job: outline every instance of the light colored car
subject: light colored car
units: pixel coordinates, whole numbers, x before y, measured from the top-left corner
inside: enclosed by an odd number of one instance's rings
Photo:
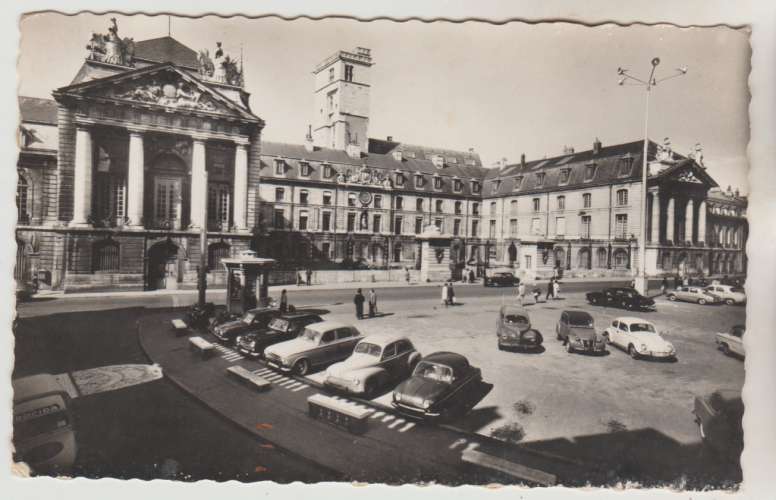
[[[609,343],[626,350],[632,358],[637,359],[642,357],[663,358],[672,359],[676,357],[676,351],[673,345],[662,337],[651,322],[635,317],[618,317],[605,330],[604,335]]]
[[[707,291],[703,288],[694,286],[681,286],[668,292],[668,299],[672,301],[678,300],[683,301],[696,303],[701,305],[721,303],[722,299],[721,298]]]
[[[391,334],[369,336],[362,340],[356,345],[352,355],[343,362],[336,363],[327,368],[324,380],[324,386],[333,389],[363,395],[367,397],[372,396],[380,389],[408,378],[422,357],[407,337]]]
[[[716,344],[721,351],[727,355],[737,355],[743,357],[745,356],[745,350],[743,342],[743,338],[745,331],[745,325],[736,325],[731,327],[729,333],[716,333]]]
[[[731,286],[732,285],[713,284],[705,288],[706,291],[721,298],[727,305],[740,304],[745,304],[747,299],[743,288]]]
[[[265,349],[264,354],[269,366],[285,372],[292,371],[300,376],[309,373],[311,369],[323,366],[346,359],[351,355],[355,346],[363,337],[355,327],[332,321],[325,321],[308,325],[297,338],[276,344]]]

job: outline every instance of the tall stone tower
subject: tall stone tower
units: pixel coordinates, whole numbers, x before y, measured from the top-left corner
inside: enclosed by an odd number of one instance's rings
[[[315,146],[345,150],[352,156],[356,156],[367,149],[370,89],[370,67],[373,65],[369,48],[357,47],[354,52],[339,51],[318,64],[313,72],[315,85],[315,107],[313,125],[313,138]]]

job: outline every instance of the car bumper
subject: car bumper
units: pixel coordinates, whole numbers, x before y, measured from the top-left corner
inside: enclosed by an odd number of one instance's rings
[[[432,418],[439,417],[442,413],[422,409],[397,402],[398,401],[392,401],[392,405],[396,410],[404,415],[409,417],[420,418]]]
[[[643,310],[650,311],[656,311],[657,307],[657,305],[656,304],[652,304],[650,305],[642,305],[639,307]]]
[[[541,344],[535,341],[527,341],[522,339],[507,337],[499,337],[497,341],[499,346],[506,347],[520,348],[527,349],[533,349],[538,348]]]
[[[281,371],[285,372],[289,372],[291,371],[291,367],[285,366],[281,361],[275,360],[268,360],[266,365],[270,368]]]
[[[570,341],[571,344],[575,351],[584,352],[591,352],[598,353],[606,351],[606,346],[604,342],[590,342],[586,343],[579,341]]]
[[[355,386],[352,381],[335,377],[326,377],[323,382],[324,387],[331,390],[349,393],[354,394],[363,394],[363,385]]]
[[[664,351],[637,351],[639,355],[643,357],[647,357],[659,359],[667,359],[672,358],[676,356],[676,352]]]
[[[246,357],[250,358],[255,359],[260,357],[260,353],[256,352],[252,350],[238,345],[236,349],[241,354]]]

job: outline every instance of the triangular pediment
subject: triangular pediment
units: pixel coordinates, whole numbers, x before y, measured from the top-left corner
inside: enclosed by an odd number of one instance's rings
[[[719,186],[714,179],[708,174],[704,168],[700,166],[692,159],[687,159],[676,163],[659,174],[660,182],[669,182],[681,184],[696,185],[702,185],[708,188]]]
[[[53,95],[65,95],[87,99],[107,100],[119,103],[123,102],[163,108],[169,111],[178,110],[220,115],[251,121],[259,121],[258,117],[240,107],[215,89],[170,63],[135,70],[58,89]]]

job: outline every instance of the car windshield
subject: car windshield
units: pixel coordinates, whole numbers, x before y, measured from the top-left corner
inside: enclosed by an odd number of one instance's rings
[[[310,342],[317,343],[320,338],[320,332],[307,328],[299,335],[298,339],[299,338]]]
[[[577,316],[570,316],[569,319],[569,325],[576,327],[583,327],[588,328],[593,327],[594,323],[593,319],[591,317]]]
[[[525,324],[529,323],[528,317],[521,315],[509,314],[505,315],[504,319],[507,324]]]
[[[423,377],[428,379],[445,383],[451,383],[453,378],[452,370],[446,366],[428,362],[420,362],[414,371],[414,375]]]
[[[378,345],[366,342],[363,342],[358,344],[354,350],[355,353],[371,355],[371,356],[380,357],[381,353],[381,349]]]
[[[285,332],[289,329],[289,324],[288,320],[281,318],[274,318],[269,324],[270,328],[281,332]]]
[[[741,287],[731,287],[730,290],[731,292],[738,293],[745,293],[743,288]]]
[[[250,324],[254,321],[255,317],[255,314],[253,313],[246,313],[241,321],[246,324]]]
[[[630,332],[635,333],[655,333],[655,329],[653,325],[649,323],[630,323]]]

